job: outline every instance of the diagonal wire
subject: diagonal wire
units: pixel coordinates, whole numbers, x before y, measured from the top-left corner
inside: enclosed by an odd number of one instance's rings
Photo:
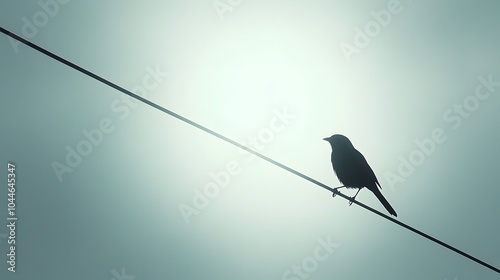
[[[349,200],[365,209],[374,213],[390,221],[415,233],[436,243],[461,255],[500,274],[500,269],[454,247],[427,234],[417,229],[395,219],[356,200],[351,200],[351,198],[328,186],[283,164],[272,159],[254,150],[208,128],[178,114],[127,90],[65,59],[1,27],[0,32],[1,32],[42,53],[80,72],[123,93],[140,101],[150,106],[174,117],[199,129],[220,139],[228,143],[238,147],[267,161],[287,171],[323,188],[332,192],[334,197],[337,195]]]

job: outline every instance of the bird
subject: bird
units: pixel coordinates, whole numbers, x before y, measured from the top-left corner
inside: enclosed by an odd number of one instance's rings
[[[322,139],[330,143],[332,149],[331,158],[333,169],[340,182],[344,185],[335,189],[346,187],[352,189],[357,188],[358,190],[354,197],[351,198],[350,206],[362,188],[368,188],[378,199],[390,214],[397,217],[397,213],[385,198],[379,189],[382,188],[375,174],[363,155],[357,150],[346,136],[339,134],[334,134],[332,136]]]

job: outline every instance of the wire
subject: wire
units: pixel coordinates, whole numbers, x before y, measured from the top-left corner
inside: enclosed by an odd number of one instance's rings
[[[148,105],[172,116],[201,130],[257,156],[266,161],[288,171],[293,174],[321,187],[332,192],[333,196],[337,195],[349,200],[365,209],[370,211],[388,220],[413,232],[436,243],[461,255],[500,274],[500,269],[493,266],[448,244],[433,237],[417,229],[395,219],[358,201],[354,200],[334,189],[310,177],[295,170],[260,153],[227,137],[176,113],[161,106],[129,91],[81,67],[43,48],[30,42],[19,36],[1,27],[0,28],[1,32],[46,55],[78,71],[103,83]]]

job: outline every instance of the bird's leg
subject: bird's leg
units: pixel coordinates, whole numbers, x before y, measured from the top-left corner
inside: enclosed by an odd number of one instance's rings
[[[341,186],[339,187],[333,188],[334,191],[332,193],[332,197],[335,197],[336,196],[335,191],[338,189],[343,188],[346,186]]]
[[[349,202],[349,206],[351,206],[356,197],[361,189],[360,187],[354,197],[351,198]]]

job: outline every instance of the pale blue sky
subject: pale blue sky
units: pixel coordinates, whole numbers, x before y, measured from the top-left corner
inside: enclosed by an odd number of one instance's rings
[[[398,219],[496,266],[500,266],[498,182],[500,82],[500,38],[498,34],[500,4],[495,1],[319,1],[112,1],[42,0],[38,2],[3,1],[0,5],[0,26],[23,37],[115,83],[256,150],[332,187],[339,185],[330,165],[330,146],[321,139],[335,133],[345,134],[366,157],[382,184],[382,192],[398,213]],[[253,158],[222,141],[124,95],[0,34],[0,157],[5,170],[8,160],[17,164],[18,257],[16,274],[0,269],[1,279],[118,279],[122,269],[137,279],[499,279],[496,273],[343,200],[314,185],[258,158]],[[368,190],[362,190],[357,199],[384,212],[384,208]],[[1,260],[5,265],[7,246],[5,226],[0,231]],[[0,219],[6,221],[6,184],[0,197]],[[6,182],[6,170],[0,172],[0,182]],[[356,191],[342,191],[351,196]]]

